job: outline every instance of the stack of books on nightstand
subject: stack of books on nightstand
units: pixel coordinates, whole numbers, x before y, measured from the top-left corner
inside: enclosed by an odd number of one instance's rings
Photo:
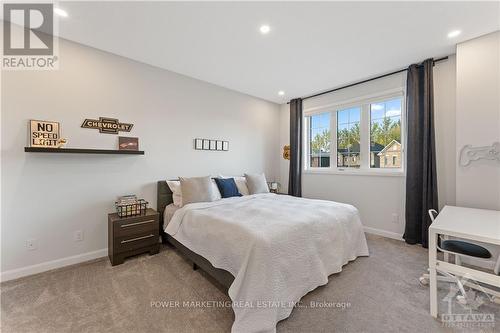
[[[135,195],[126,195],[122,196],[119,196],[117,200],[117,203],[121,205],[128,205],[132,204],[137,203],[137,196]]]
[[[141,199],[137,199],[137,195],[124,195],[126,196],[121,196],[117,198],[115,204],[119,217],[125,217],[144,214],[147,208],[147,204],[148,204],[145,200]]]

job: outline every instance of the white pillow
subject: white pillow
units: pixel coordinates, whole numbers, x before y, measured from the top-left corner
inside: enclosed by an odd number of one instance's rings
[[[240,194],[245,195],[249,195],[249,191],[247,185],[246,179],[247,178],[239,176],[241,177],[233,177],[235,181],[237,187]]]
[[[213,200],[211,201],[216,201],[222,199],[221,194],[216,183],[214,179],[211,179],[212,186]]]
[[[167,184],[172,192],[173,194],[173,203],[175,206],[182,207],[182,195],[180,181],[176,180],[167,180]]]
[[[249,195],[249,191],[247,185],[246,178],[243,176],[234,176],[236,177],[225,176],[219,175],[220,178],[234,178],[234,180],[236,184],[238,190],[241,195]]]
[[[245,174],[245,177],[247,182],[247,186],[251,194],[265,193],[269,193],[269,189],[266,178],[264,174]]]
[[[171,190],[173,194],[173,204],[178,207],[182,207],[183,205],[182,198],[182,194],[180,182],[179,180],[167,180],[167,184]],[[214,180],[213,179],[211,180],[212,184],[212,191],[213,197],[212,201],[220,200],[221,199],[221,195],[219,190]]]
[[[180,177],[180,181],[182,194],[182,198],[183,204],[203,202],[212,202],[215,198],[214,190],[210,175],[205,177],[192,177],[188,178]]]

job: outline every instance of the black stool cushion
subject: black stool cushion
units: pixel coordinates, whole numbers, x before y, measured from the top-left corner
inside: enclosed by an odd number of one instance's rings
[[[479,258],[491,258],[492,256],[490,252],[485,248],[481,246],[467,242],[458,240],[446,240],[441,242],[441,248],[444,250],[457,253]]]

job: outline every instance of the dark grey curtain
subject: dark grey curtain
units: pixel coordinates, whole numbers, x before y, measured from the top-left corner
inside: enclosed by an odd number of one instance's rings
[[[294,196],[301,197],[301,185],[302,163],[302,112],[302,99],[298,98],[290,101],[290,160],[289,175],[288,194]]]
[[[438,209],[438,201],[436,167],[435,137],[434,128],[433,70],[433,59],[428,59],[420,65],[412,65],[408,68],[407,77],[407,154],[406,197],[405,217],[406,221],[404,237],[405,241],[410,244],[420,244],[424,247],[428,247],[428,229],[431,222],[427,212],[430,209]]]

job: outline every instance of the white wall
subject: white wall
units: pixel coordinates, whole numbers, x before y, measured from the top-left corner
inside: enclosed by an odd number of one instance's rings
[[[456,166],[455,150],[456,142],[456,130],[455,126],[456,118],[456,59],[455,55],[451,55],[448,60],[438,63],[434,67],[434,94],[435,116],[436,155],[439,207],[440,209],[446,205],[455,205],[456,201],[456,184],[455,180]]]
[[[198,176],[212,174],[241,174],[245,172],[265,172],[270,180],[277,179],[279,173],[277,157],[279,131],[275,128],[279,118],[278,105],[84,46],[62,40],[60,44],[60,69],[56,71],[28,71],[2,72],[1,155],[2,159],[1,218],[1,269],[3,278],[10,278],[107,254],[107,213],[112,212],[114,199],[120,195],[134,193],[150,202],[152,207],[156,207],[156,181],[179,176]],[[139,137],[141,149],[145,150],[146,156],[41,154],[23,152],[27,142],[27,123],[29,119],[61,121],[62,136],[69,139],[68,147],[99,148],[117,149],[117,135],[101,134],[96,130],[79,128],[84,118],[96,118],[100,116],[115,117],[121,121],[135,124],[132,132],[121,135]],[[223,139],[229,141],[229,152],[194,151],[193,144],[194,137]],[[37,239],[39,249],[29,252],[25,245],[27,239]],[[74,242],[73,236],[75,230],[84,230],[84,242]]]
[[[495,141],[500,143],[500,31],[462,43],[457,46],[457,80],[456,157],[457,161],[461,149],[464,145],[481,146],[491,145]],[[500,210],[500,163],[493,161],[482,160],[473,163],[466,167],[458,167],[456,175],[456,197],[458,205],[477,208],[492,209]]]
[[[390,237],[401,238],[404,231],[404,207],[405,185],[404,176],[355,175],[322,174],[306,173],[303,176],[303,195],[306,197],[332,200],[352,204],[359,209],[362,221],[367,231],[376,233]],[[448,60],[436,64],[434,68],[434,80],[437,152],[438,186],[440,206],[455,204],[455,57],[451,56]],[[392,89],[405,86],[405,73],[385,78],[310,100],[304,101],[304,109],[316,107]],[[289,143],[289,105],[282,105],[280,115],[280,142],[281,146]],[[286,185],[288,180],[288,172],[289,162],[281,158],[280,163],[280,182]],[[392,223],[392,214],[397,214],[399,218],[396,223]]]

